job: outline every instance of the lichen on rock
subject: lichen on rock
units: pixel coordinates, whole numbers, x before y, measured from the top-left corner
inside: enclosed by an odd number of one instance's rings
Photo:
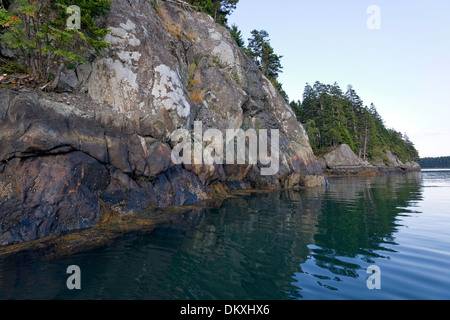
[[[180,117],[187,118],[190,114],[190,105],[185,96],[182,83],[179,74],[165,65],[160,65],[155,68],[155,76],[156,80],[152,91],[152,95],[154,99],[154,108],[163,108],[167,110],[176,110]]]

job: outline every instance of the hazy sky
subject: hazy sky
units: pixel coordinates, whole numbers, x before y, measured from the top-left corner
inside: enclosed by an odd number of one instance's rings
[[[301,99],[305,83],[318,81],[328,84],[338,83],[344,92],[350,83],[367,106],[373,102],[388,126],[408,135],[415,144],[421,157],[434,156],[450,156],[450,0],[409,1],[399,0],[380,1],[350,0],[320,0],[314,1],[292,0],[240,0],[235,11],[229,18],[229,25],[235,23],[242,31],[245,41],[250,37],[250,30],[268,30],[274,51],[283,57],[281,61],[284,68],[279,80],[292,101]],[[366,9],[375,4],[380,10],[380,29],[369,29],[366,22],[372,15]]]

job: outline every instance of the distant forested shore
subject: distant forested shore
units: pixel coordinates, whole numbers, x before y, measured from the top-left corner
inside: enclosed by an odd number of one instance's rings
[[[432,169],[437,168],[450,168],[450,156],[445,156],[447,157],[432,157],[422,158],[419,163],[421,167],[425,169],[430,168]]]
[[[326,154],[342,144],[347,144],[358,157],[371,163],[389,163],[388,151],[392,152],[404,163],[419,160],[419,154],[413,143],[406,134],[398,132],[392,128],[387,128],[381,116],[377,111],[373,103],[368,108],[350,84],[344,93],[337,83],[330,85],[318,81],[312,86],[307,84],[304,90],[303,101],[293,101],[289,103],[308,134],[311,146],[315,154],[319,156]]]

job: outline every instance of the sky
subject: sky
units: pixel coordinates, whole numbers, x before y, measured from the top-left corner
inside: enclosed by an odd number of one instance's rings
[[[269,31],[271,45],[277,54],[282,56],[283,73],[278,78],[291,100],[301,100],[306,83],[313,84],[317,81],[327,84],[338,83],[343,92],[350,83],[366,105],[374,104],[388,127],[407,134],[418,150],[421,157],[450,156],[450,0],[409,1],[401,0],[357,0],[276,0],[240,0],[235,11],[228,17],[229,25],[236,24],[242,32],[244,40],[248,39],[252,29]],[[374,11],[368,11],[369,7],[374,5],[379,9],[379,15]]]

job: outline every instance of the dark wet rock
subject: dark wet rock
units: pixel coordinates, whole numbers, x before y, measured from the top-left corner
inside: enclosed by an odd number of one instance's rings
[[[11,159],[6,165],[0,177],[0,244],[8,244],[13,242],[33,240],[52,233],[69,231],[82,229],[94,226],[99,217],[100,206],[97,198],[109,183],[109,175],[105,167],[94,159],[81,152],[72,152],[65,154],[35,158],[34,157],[22,159],[18,158]]]
[[[171,149],[168,145],[163,143],[159,141],[153,141],[155,142],[146,143],[146,157],[148,166],[148,170],[147,177],[156,177],[167,170],[171,164]]]
[[[191,205],[197,203],[202,200],[206,200],[207,198],[205,190],[198,177],[193,173],[183,169],[179,166],[175,166],[166,171],[165,174],[167,178],[169,183],[171,184],[174,195],[174,199],[172,203],[173,206],[182,206]]]
[[[158,194],[159,194],[156,200],[156,206],[158,207],[165,208],[171,206],[172,203],[174,203],[175,196],[173,186],[170,182],[166,174],[161,174],[154,184],[154,189],[158,190]]]
[[[60,74],[58,84],[57,82],[56,88],[57,90],[61,90],[67,92],[72,92],[77,85],[78,83],[78,78],[76,73],[74,69],[66,70],[68,69],[63,69]]]
[[[113,210],[123,215],[126,214],[130,214],[140,212],[146,209],[149,205],[149,197],[130,176],[117,169],[113,168],[110,170],[111,182],[107,188],[100,194],[100,199]]]

